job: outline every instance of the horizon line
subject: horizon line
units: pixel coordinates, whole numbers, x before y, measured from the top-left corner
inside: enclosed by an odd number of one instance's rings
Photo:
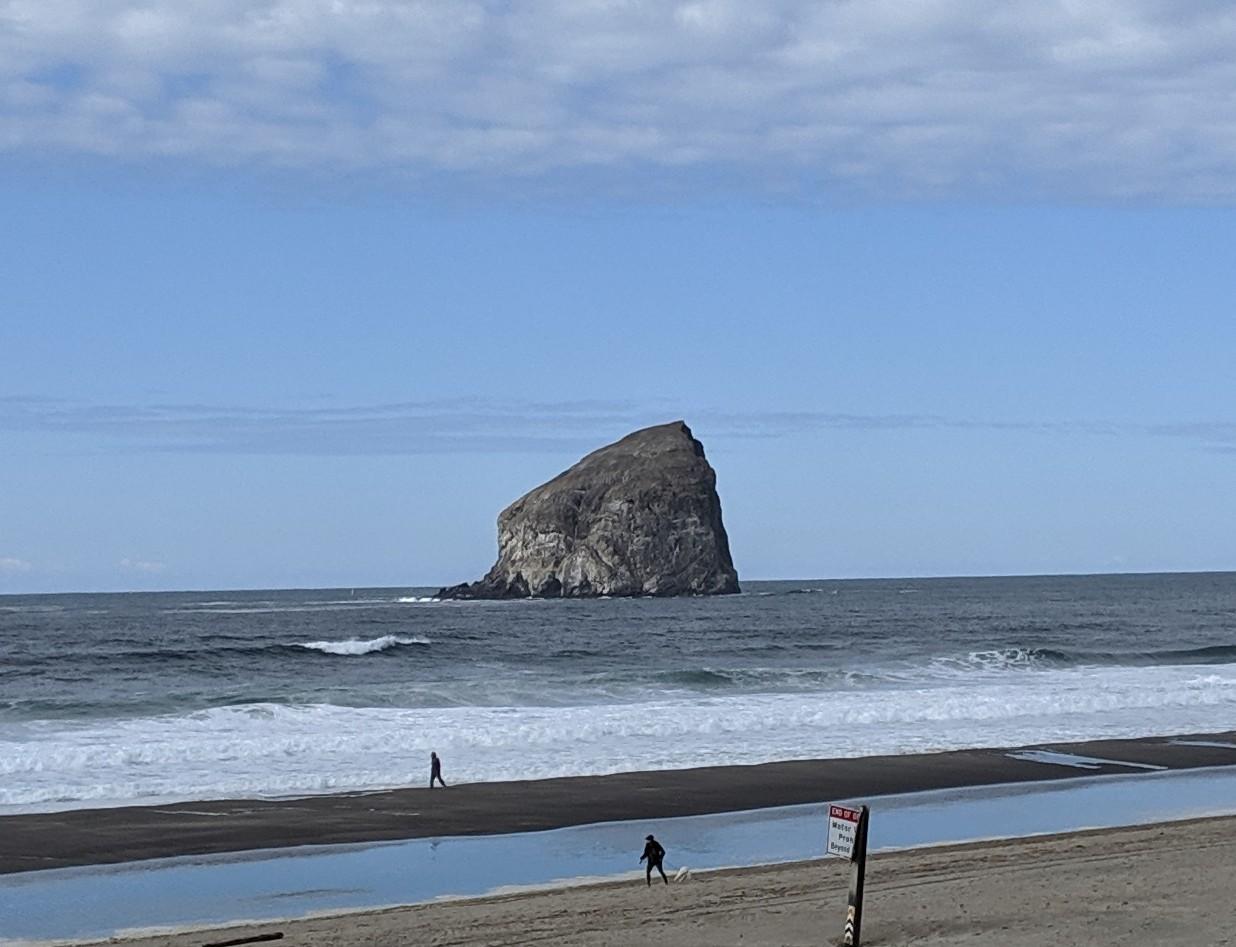
[[[1088,577],[1224,575],[1236,574],[1236,568],[1228,569],[1140,570],[966,574],[940,574],[765,578],[739,578],[739,583],[834,582],[921,581],[1017,578],[1084,578]],[[220,592],[302,592],[354,590],[420,590],[450,587],[436,583],[426,584],[408,584],[395,585],[346,585],[273,587],[267,586],[172,588],[162,589],[109,589],[30,592],[0,592],[0,598],[17,597],[83,595],[163,595]],[[676,596],[650,596],[620,596],[611,598],[667,599],[672,598],[724,598],[724,595]],[[589,598],[548,598],[528,597],[533,600],[589,601]],[[524,599],[506,599],[502,601],[519,601]]]

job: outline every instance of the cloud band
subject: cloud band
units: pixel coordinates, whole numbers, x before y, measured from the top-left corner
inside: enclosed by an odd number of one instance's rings
[[[371,171],[529,181],[583,172],[624,178],[658,176],[681,185],[710,171],[752,187],[893,196],[1000,195],[1230,202],[1236,195],[1236,130],[1229,91],[1236,85],[1236,13],[1223,2],[1013,0],[1001,4],[968,0],[812,0],[645,2],[417,0],[9,0],[0,4],[0,151],[96,155],[128,162],[158,158],[212,165]]]

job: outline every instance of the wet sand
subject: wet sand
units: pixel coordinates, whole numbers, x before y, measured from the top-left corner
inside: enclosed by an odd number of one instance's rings
[[[1008,749],[984,749],[913,755],[803,761],[513,782],[464,784],[444,789],[407,789],[282,800],[227,800],[8,816],[0,818],[0,873],[128,861],[169,856],[228,852],[305,845],[531,831],[604,821],[653,819],[801,804],[895,793],[1134,772],[1129,766],[1106,764],[1085,770],[1055,762],[1040,762],[1011,758]],[[1038,745],[1032,748],[1155,767],[1178,769],[1236,764],[1236,732]],[[1233,744],[1228,746],[1188,745],[1180,740]]]
[[[1164,947],[1236,944],[1236,912],[1232,906],[1232,880],[1236,875],[1236,817],[889,853],[869,859],[863,944],[931,947],[969,943],[995,947],[1040,947],[1045,944],[1086,944],[1095,947],[1142,944]],[[279,933],[281,947],[382,947],[558,944],[604,947],[648,942],[687,947],[789,947],[839,943],[844,916],[849,863],[831,859],[758,868],[696,873],[683,882],[646,888],[642,876],[617,882],[363,912],[338,916],[161,935],[122,941],[128,947],[192,947]]]

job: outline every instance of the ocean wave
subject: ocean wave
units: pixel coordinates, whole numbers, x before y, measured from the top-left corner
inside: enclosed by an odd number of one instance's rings
[[[1044,647],[1011,647],[972,651],[963,656],[941,657],[934,659],[932,663],[935,667],[961,671],[978,669],[987,671],[1081,667],[1135,667],[1209,665],[1236,664],[1236,645],[1212,645],[1193,648],[1124,652],[1056,649]]]
[[[390,634],[372,639],[353,638],[344,640],[284,643],[280,642],[248,642],[248,635],[213,635],[188,645],[138,648],[120,648],[67,655],[55,663],[62,664],[67,661],[98,667],[108,663],[145,667],[163,665],[178,666],[230,660],[260,658],[264,656],[307,656],[313,652],[350,655],[366,654],[406,645],[430,645],[430,639],[423,636]],[[39,666],[49,664],[46,655],[10,659],[13,665]]]
[[[662,684],[681,685],[694,688],[724,687],[735,685],[735,678],[730,674],[720,670],[704,669],[690,669],[684,670],[662,672],[653,676]]]
[[[1236,662],[1236,645],[1215,645],[1189,649],[1176,649],[1142,653],[1151,663],[1174,664],[1224,664]]]
[[[1025,647],[1008,647],[973,651],[963,656],[937,658],[934,664],[939,667],[951,667],[963,670],[969,669],[998,670],[1044,667],[1061,667],[1082,663],[1077,656],[1065,651],[1047,648]]]
[[[372,640],[351,639],[340,641],[324,641],[297,643],[296,647],[333,655],[348,656],[356,656],[385,651],[395,647],[413,645],[429,645],[431,641],[421,636],[412,637],[392,635],[386,635]]]
[[[563,706],[346,707],[329,704],[252,704],[210,708],[185,714],[68,723],[47,721],[0,725],[0,810],[178,798],[238,798],[366,789],[422,782],[430,748],[443,758],[448,781],[505,780],[795,759],[892,754],[977,746],[1009,746],[1162,733],[1208,732],[1228,726],[1236,709],[1236,668],[1156,668],[1060,669],[1014,682],[1003,679],[913,682],[858,694],[840,689],[778,694],[653,692],[642,701]]]
[[[641,685],[652,692],[701,692],[728,691],[755,695],[814,691],[825,692],[903,680],[900,675],[873,670],[868,671],[841,667],[827,668],[775,667],[699,667],[659,671],[642,678],[628,672],[594,675],[589,684],[614,693],[638,689]]]
[[[395,601],[402,604],[425,603],[433,603],[441,601],[437,598],[432,596],[405,596],[403,597],[398,597]]]
[[[566,647],[549,652],[547,656],[556,659],[599,659],[603,660],[611,656],[605,651],[600,649],[596,649],[572,647]]]

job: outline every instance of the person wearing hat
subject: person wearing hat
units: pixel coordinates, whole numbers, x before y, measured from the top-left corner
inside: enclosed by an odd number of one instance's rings
[[[668,879],[663,869],[662,864],[665,854],[665,850],[651,833],[646,838],[646,843],[643,854],[640,859],[641,863],[647,861],[646,870],[646,879],[649,887],[651,883],[651,874],[654,867],[660,874],[664,882],[668,884]]]

